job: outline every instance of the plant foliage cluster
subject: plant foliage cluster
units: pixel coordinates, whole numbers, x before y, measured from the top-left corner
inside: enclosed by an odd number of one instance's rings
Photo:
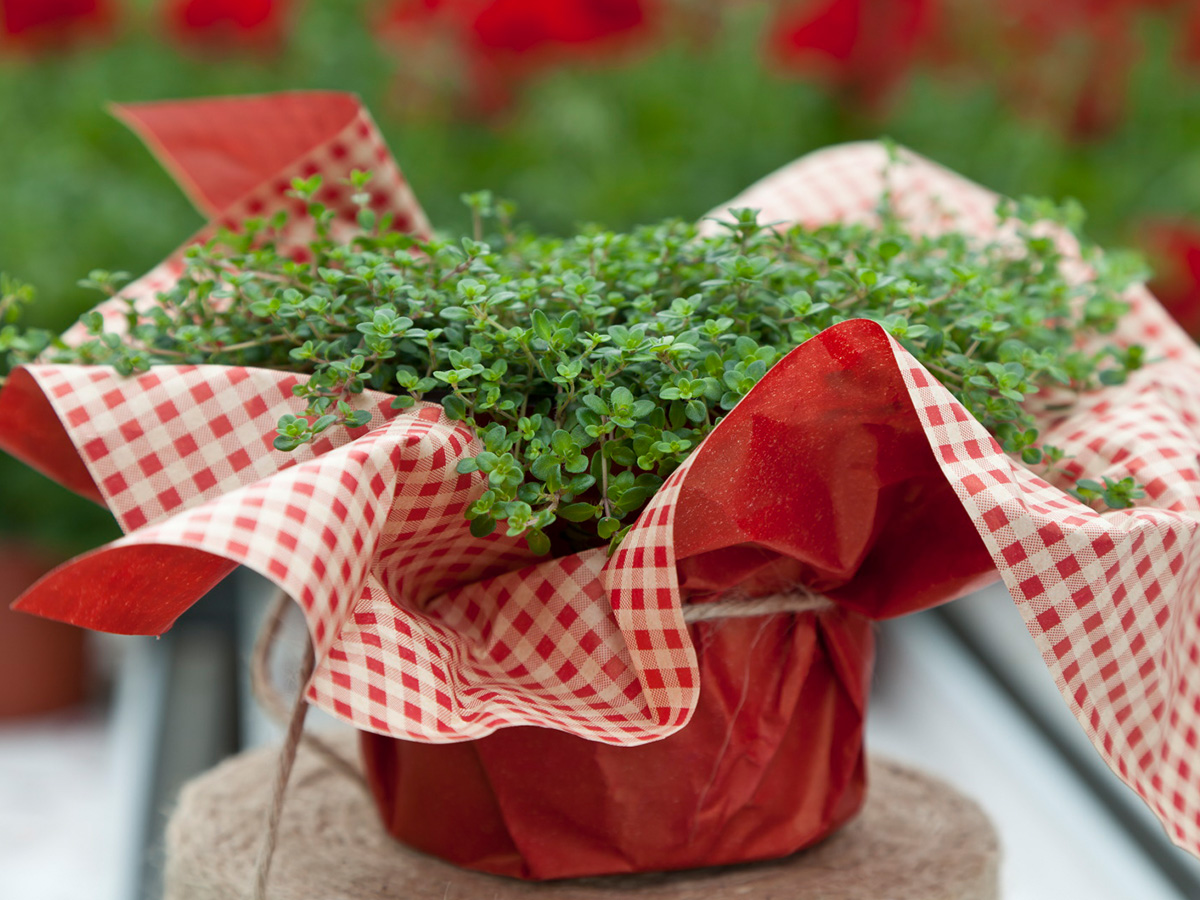
[[[256,221],[189,251],[186,272],[156,310],[128,313],[128,334],[107,333],[99,313],[83,317],[92,339],[69,349],[42,333],[9,325],[0,335],[11,366],[45,352],[51,361],[111,365],[128,374],[159,364],[208,363],[269,367],[311,374],[296,392],[308,402],[304,415],[282,418],[275,446],[290,451],[328,429],[365,424],[367,414],[348,402],[366,388],[397,394],[397,409],[430,400],[477,430],[484,448],[459,469],[486,475],[487,490],[466,512],[477,536],[502,526],[540,552],[618,541],[663,481],[783,356],[827,327],[853,317],[875,320],[928,367],[998,439],[1006,451],[1032,465],[1060,463],[1063,451],[1043,445],[1025,399],[1047,388],[1081,391],[1121,381],[1142,363],[1141,347],[1097,346],[1086,338],[1111,332],[1127,307],[1119,295],[1134,273],[1121,255],[1089,254],[1096,278],[1074,286],[1060,272],[1060,250],[1032,224],[1051,216],[1073,225],[1078,213],[1039,201],[1005,205],[1018,242],[984,243],[955,232],[936,237],[910,235],[883,203],[878,223],[773,229],[745,208],[713,235],[685,221],[669,221],[620,234],[592,226],[571,237],[550,237],[513,225],[513,207],[484,192],[465,197],[475,222],[473,237],[421,240],[394,232],[364,204],[356,237],[344,243],[331,238],[332,213],[315,200],[320,179],[294,183],[317,227],[308,263],[279,252],[273,239],[285,220]],[[1121,508],[1140,495],[1131,478],[1118,482],[1078,482],[1077,496]],[[29,299],[27,292],[12,283],[5,289],[6,316]],[[122,276],[96,272],[87,283],[112,295]],[[364,202],[368,175],[355,173],[354,184]]]

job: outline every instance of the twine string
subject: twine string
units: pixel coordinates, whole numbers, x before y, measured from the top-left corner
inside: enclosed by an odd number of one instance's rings
[[[366,787],[365,779],[357,768],[322,740],[303,731],[308,706],[306,691],[314,666],[312,646],[306,635],[298,692],[289,712],[270,672],[272,650],[278,641],[284,616],[292,600],[282,589],[275,596],[255,644],[251,662],[251,678],[253,693],[266,712],[277,721],[287,720],[287,732],[278,758],[264,834],[255,867],[251,900],[265,900],[270,869],[277,843],[286,789],[299,747],[302,743],[322,756],[329,764],[361,786]],[[710,603],[684,604],[683,620],[689,623],[790,614],[819,613],[834,609],[831,599],[798,587],[790,592],[756,598],[729,595]]]
[[[276,685],[271,673],[272,654],[280,636],[283,620],[293,601],[286,592],[280,590],[275,595],[265,617],[253,649],[250,668],[251,687],[256,700],[270,718],[280,725],[288,723],[291,712],[289,705]],[[321,755],[330,766],[361,786],[365,790],[367,785],[359,769],[325,741],[316,735],[302,732],[301,741],[305,747]]]
[[[712,620],[746,618],[784,614],[816,613],[830,611],[835,607],[833,601],[826,597],[800,588],[788,592],[755,598],[727,594],[720,600],[709,603],[692,603],[683,605],[683,619],[688,624]]]
[[[290,708],[271,675],[272,654],[281,634],[284,617],[293,602],[288,594],[280,589],[273,599],[253,648],[250,670],[252,692],[262,708],[278,724],[287,723],[286,735],[279,754],[264,831],[255,866],[251,897],[255,900],[266,900],[266,889],[271,865],[277,843],[282,812],[287,786],[299,746],[303,744],[321,756],[330,766],[364,789],[368,787],[362,774],[354,765],[321,739],[303,730],[308,707],[306,690],[314,668],[313,649],[307,634],[299,674],[298,692]]]
[[[307,685],[313,669],[313,655],[311,645],[307,645],[305,651],[300,672],[300,685],[293,705],[286,735],[279,757],[271,792],[271,800],[268,810],[263,842],[260,846],[255,866],[253,891],[251,897],[255,900],[266,900],[266,892],[270,869],[277,842],[287,785],[303,733],[304,722],[308,708],[306,696]]]

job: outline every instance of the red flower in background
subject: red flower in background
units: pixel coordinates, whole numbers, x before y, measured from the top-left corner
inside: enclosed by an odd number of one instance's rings
[[[452,83],[465,76],[466,83],[455,86],[470,95],[473,105],[485,111],[495,111],[508,104],[515,84],[545,65],[610,53],[648,30],[647,0],[399,0],[386,13],[382,24],[389,38],[402,48],[410,61],[406,73],[420,77],[432,74]]]
[[[1200,3],[1191,5],[1191,10],[1183,22],[1183,35],[1180,50],[1180,56],[1183,62],[1193,67],[1200,67]]]
[[[470,25],[478,44],[492,50],[522,54],[553,46],[573,46],[591,44],[640,27],[646,19],[641,0],[490,0],[480,8]]]
[[[801,4],[789,3],[781,7],[769,28],[768,49],[777,65],[789,72],[826,78],[870,103],[878,103],[904,79],[926,40],[934,35],[937,17],[936,0],[820,0]]]
[[[0,44],[10,44],[26,49],[39,49],[60,45],[106,33],[114,20],[113,9],[108,0],[0,0]]]
[[[825,79],[868,106],[877,105],[900,85],[918,60],[924,60],[941,69],[942,79],[972,80],[998,87],[1013,109],[1054,123],[1073,138],[1091,139],[1112,131],[1124,117],[1127,83],[1139,56],[1137,17],[1146,13],[1189,9],[1196,10],[1186,30],[1192,37],[1185,53],[1200,61],[1200,8],[1186,0],[1020,0],[960,2],[941,0],[788,0],[778,8],[767,35],[769,55],[781,70],[797,75]]]
[[[1200,223],[1181,219],[1152,221],[1145,224],[1140,235],[1143,248],[1149,256],[1156,273],[1149,286],[1154,294],[1186,331],[1200,340]]]
[[[260,45],[276,43],[282,36],[290,0],[169,0],[165,13],[168,28],[181,42],[214,46]]]
[[[1010,0],[990,11],[980,6],[981,26],[977,40],[995,40],[998,36],[1006,52],[994,61],[1013,106],[1060,124],[1067,135],[1081,139],[1099,138],[1115,129],[1124,117],[1128,79],[1141,51],[1136,35],[1136,16],[1148,9],[1164,9],[1176,0],[1056,0],[1050,4],[1041,0]],[[972,52],[969,46],[960,48],[960,54]]]
[[[1002,3],[975,2],[946,5],[944,52],[958,76],[968,75],[999,88],[1012,109],[1053,124],[1069,137],[1086,140],[1103,137],[1119,126],[1125,117],[1129,79],[1143,51],[1138,37],[1140,17],[1151,13],[1161,17],[1195,7],[1194,0],[1006,0]]]

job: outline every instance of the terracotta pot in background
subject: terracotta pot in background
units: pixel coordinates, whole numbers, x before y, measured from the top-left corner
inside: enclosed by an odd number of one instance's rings
[[[0,719],[44,713],[79,703],[84,698],[86,681],[85,635],[82,629],[10,610],[9,604],[57,563],[45,552],[25,545],[3,542],[0,546]]]

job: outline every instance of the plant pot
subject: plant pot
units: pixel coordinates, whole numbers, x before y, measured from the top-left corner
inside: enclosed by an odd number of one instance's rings
[[[475,741],[444,745],[419,744],[364,732],[360,743],[365,769],[385,828],[403,843],[447,861],[479,871],[536,880],[692,868],[782,857],[822,839],[855,815],[864,799],[863,721],[874,641],[868,620],[846,611],[698,623],[690,628],[702,672],[699,704],[689,725],[664,740],[637,747],[616,747],[542,728],[512,727]]]
[[[8,604],[53,567],[54,563],[41,551],[19,543],[0,543],[0,719],[26,716],[48,712],[77,704],[84,698],[86,685],[85,632],[80,628],[9,609]]]

